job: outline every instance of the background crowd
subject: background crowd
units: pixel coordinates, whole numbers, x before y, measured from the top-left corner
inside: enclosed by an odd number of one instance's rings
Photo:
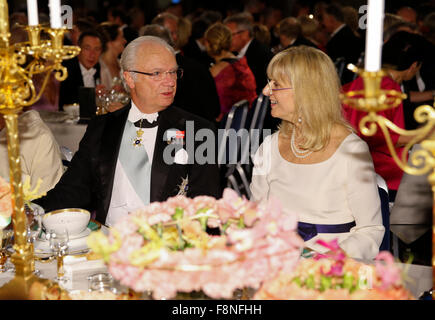
[[[64,1],[73,8],[73,26],[66,35],[65,44],[79,45],[81,49],[79,56],[64,63],[68,70],[69,78],[61,84],[52,78],[41,100],[31,108],[38,110],[63,110],[64,106],[78,102],[88,89],[129,91],[128,86],[120,87],[119,82],[123,71],[120,58],[126,46],[140,36],[152,35],[163,39],[174,51],[176,62],[184,74],[177,77],[174,105],[197,116],[208,120],[219,128],[232,106],[243,99],[252,107],[260,96],[273,99],[273,104],[279,105],[280,90],[291,89],[304,81],[303,74],[298,79],[282,76],[283,84],[273,77],[273,69],[268,70],[269,63],[282,52],[298,53],[291,48],[302,46],[319,50],[313,56],[313,61],[329,57],[337,74],[339,89],[328,87],[330,92],[338,98],[338,91],[361,90],[363,80],[346,68],[348,62],[364,68],[365,35],[363,1],[267,1],[257,0],[212,2],[211,1]],[[423,104],[433,105],[435,90],[434,62],[435,50],[435,1],[386,1],[386,11],[384,23],[384,41],[382,65],[387,74],[382,83],[382,88],[400,90],[408,96],[398,108],[384,112],[384,116],[401,128],[412,130],[419,126],[412,115],[416,107]],[[365,137],[358,130],[358,124],[364,114],[341,104],[337,109],[343,118],[331,120],[327,135],[328,139],[337,133],[330,128],[337,126],[342,130],[349,124],[368,146],[375,172],[385,181],[388,188],[391,208],[396,200],[403,173],[390,156],[383,136]],[[306,133],[319,131],[324,124],[319,122],[316,129],[304,127],[308,117],[314,121],[315,115],[303,114],[293,119],[269,110],[264,121],[264,128],[276,131],[281,122],[279,130],[289,135],[289,147],[295,131],[301,154],[325,151],[328,144],[310,141]],[[10,4],[10,24],[13,41],[22,41],[26,37],[17,26],[27,23],[25,3]],[[430,241],[430,231],[411,243],[400,242],[405,252],[412,249],[416,259],[423,263],[430,261],[431,249],[416,241]],[[375,252],[380,241],[378,218],[365,222],[375,229],[363,232],[376,234],[367,251]],[[393,134],[393,142],[399,154],[409,138]],[[308,84],[289,100],[308,102],[300,94],[311,95]],[[49,21],[46,5],[39,1],[41,23]],[[253,186],[258,201],[266,189],[262,180],[263,188]],[[314,81],[315,75],[307,62],[305,76],[312,75],[309,81]],[[327,84],[313,83],[311,90],[323,90]],[[107,110],[114,113],[124,104],[114,103]],[[325,75],[325,83],[333,83],[336,79]],[[349,240],[349,251],[356,250],[354,244]],[[340,143],[346,139],[344,134],[338,134]],[[320,152],[320,162],[328,158],[328,151],[325,158]],[[52,187],[56,184],[60,174],[56,171],[56,177]],[[330,150],[340,149],[338,144]],[[362,241],[357,236],[353,241]],[[319,68],[317,75],[323,75]],[[271,143],[278,143],[276,137]]]

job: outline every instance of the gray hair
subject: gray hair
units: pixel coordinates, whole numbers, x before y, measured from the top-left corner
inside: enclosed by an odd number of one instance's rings
[[[165,48],[171,53],[175,56],[175,50],[164,40],[158,37],[152,36],[141,36],[130,42],[124,50],[121,56],[120,60],[122,80],[124,87],[127,92],[130,92],[128,85],[126,83],[124,75],[124,71],[135,69],[136,65],[136,61],[141,58],[138,56],[140,47],[147,43],[160,45]],[[133,74],[132,76],[135,82],[136,80],[136,74]]]
[[[249,35],[253,37],[253,22],[250,15],[244,12],[243,13],[239,13],[234,15],[232,15],[226,18],[223,23],[225,24],[232,23],[236,24],[237,26],[238,31],[247,30],[249,31]]]
[[[140,31],[142,36],[153,36],[158,37],[164,40],[172,47],[174,47],[174,42],[168,29],[167,30],[164,26],[157,24],[151,24],[143,27]]]

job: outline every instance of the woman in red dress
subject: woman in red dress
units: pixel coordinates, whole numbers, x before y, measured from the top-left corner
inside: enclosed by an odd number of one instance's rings
[[[221,114],[217,120],[220,121],[225,114],[229,112],[232,106],[239,101],[246,99],[251,105],[257,96],[256,91],[256,84],[254,76],[248,65],[245,57],[239,59],[230,51],[232,35],[231,30],[221,23],[216,23],[209,27],[205,33],[207,53],[215,60],[215,64],[209,69],[215,81],[221,108]]]

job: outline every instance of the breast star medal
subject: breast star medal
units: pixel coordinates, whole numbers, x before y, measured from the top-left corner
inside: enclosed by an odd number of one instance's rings
[[[189,180],[188,181],[188,176],[187,174],[186,178],[182,178],[182,182],[179,186],[178,184],[179,190],[177,194],[177,195],[181,195],[185,196],[186,195],[189,188],[188,184]]]
[[[138,147],[143,146],[142,141],[142,136],[144,132],[142,129],[143,128],[138,128],[140,129],[136,131],[137,136],[132,140],[134,140],[133,145],[133,146]]]

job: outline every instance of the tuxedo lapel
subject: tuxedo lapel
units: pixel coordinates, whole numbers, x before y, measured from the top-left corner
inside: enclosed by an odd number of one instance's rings
[[[170,106],[159,114],[160,119],[155,145],[151,173],[151,183],[150,202],[159,201],[164,198],[162,194],[163,190],[167,190],[166,186],[171,169],[175,165],[169,165],[165,163],[163,158],[164,150],[168,145],[167,141],[163,141],[164,133],[169,129],[185,130],[185,118],[180,115],[172,106]]]
[[[117,112],[112,113],[108,116],[102,136],[101,150],[100,152],[98,170],[100,170],[102,197],[104,209],[104,212],[107,212],[110,204],[111,195],[113,187],[114,176],[123,132],[131,106],[131,102],[127,106]]]

